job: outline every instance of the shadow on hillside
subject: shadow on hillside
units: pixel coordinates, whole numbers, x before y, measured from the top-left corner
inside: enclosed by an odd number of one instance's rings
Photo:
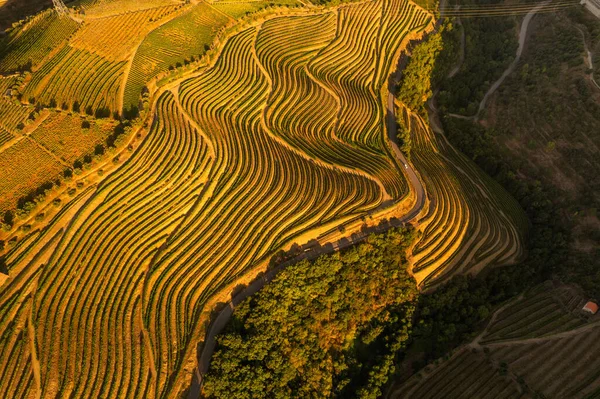
[[[25,18],[30,15],[33,15],[45,9],[52,7],[52,0],[8,0],[0,6],[0,37],[5,34],[5,30],[11,27],[13,23]],[[68,6],[71,0],[63,0]]]

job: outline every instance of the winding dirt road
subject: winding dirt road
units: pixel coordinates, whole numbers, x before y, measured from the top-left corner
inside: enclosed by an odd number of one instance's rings
[[[531,20],[536,13],[547,5],[551,3],[552,0],[548,0],[541,3],[527,13],[522,22],[519,34],[519,46],[514,60],[504,72],[501,76],[489,89],[480,103],[477,114],[475,116],[475,120],[478,120],[480,114],[484,109],[488,99],[500,86],[509,74],[510,75],[514,70],[520,60],[524,47],[526,39],[528,27]]]

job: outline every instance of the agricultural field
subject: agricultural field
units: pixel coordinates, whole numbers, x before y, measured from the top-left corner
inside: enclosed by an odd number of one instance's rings
[[[462,348],[450,358],[441,362],[418,374],[418,377],[414,377],[401,387],[393,389],[386,397],[392,399],[415,398],[429,399],[438,398],[469,398],[492,399],[503,398],[508,399],[527,398],[521,387],[507,375],[502,373],[494,362],[481,351],[468,348]]]
[[[65,166],[34,141],[28,138],[23,138],[16,143],[4,149],[0,153],[0,165],[2,165],[2,179],[0,179],[0,212],[13,208],[15,203],[19,198],[28,194],[44,183],[55,180],[59,173],[63,171]]]
[[[528,42],[521,62],[516,70],[490,99],[483,123],[496,132],[494,137],[501,150],[522,175],[532,180],[539,180],[552,191],[552,203],[559,215],[559,221],[570,233],[570,260],[565,278],[576,282],[595,294],[600,294],[597,271],[599,266],[598,247],[600,219],[597,212],[600,207],[600,95],[598,67],[600,63],[600,26],[596,17],[584,10],[564,12],[541,15],[532,20]]]
[[[176,12],[181,5],[171,5],[139,11],[134,11],[111,16],[86,20],[79,31],[70,41],[71,46],[103,57],[110,61],[116,62],[128,60],[132,55],[132,53],[150,31],[161,25],[161,20]]]
[[[487,328],[485,333],[481,338],[481,343],[489,343],[513,339],[521,339],[547,336],[570,330],[581,326],[586,323],[585,317],[577,312],[586,302],[578,291],[572,287],[566,286],[555,288],[550,284],[546,284],[531,292],[517,303],[504,309],[497,314],[496,318]]]
[[[28,127],[23,130],[15,128],[18,121],[25,120],[29,114],[36,111],[31,107],[25,107],[6,102],[4,99],[0,99],[0,158],[3,166],[2,179],[0,215],[9,210],[14,211],[19,200],[37,190],[46,183],[62,180],[64,170],[73,168],[75,161],[82,162],[87,155],[91,157],[104,153],[107,147],[106,142],[107,138],[114,133],[117,122],[110,120],[88,118],[89,127],[82,128],[84,119],[78,115],[72,115],[66,112],[51,112],[45,111],[34,121],[27,119]],[[20,119],[10,118],[16,111],[20,111]]]
[[[219,0],[211,2],[212,7],[236,19],[255,12],[269,6],[290,6],[290,7],[303,5],[302,3],[296,0],[261,1],[257,0],[242,1],[234,0]]]
[[[586,398],[596,397],[600,392],[600,354],[598,317],[585,314],[580,309],[586,301],[578,287],[551,282],[547,282],[532,289],[501,307],[491,316],[487,326],[472,342],[457,349],[455,353],[428,366],[403,383],[394,385],[387,396],[391,398],[414,397],[431,398],[435,397],[460,398],[468,391],[471,397],[513,397]]]
[[[527,219],[517,202],[494,181],[487,176],[470,161],[452,147],[442,134],[435,133],[421,117],[400,105],[401,125],[411,134],[413,162],[421,175],[428,190],[430,201],[427,213],[417,221],[424,234],[413,249],[412,264],[413,272],[418,282],[428,285],[431,280],[440,280],[444,275],[448,276],[457,272],[475,274],[488,264],[508,264],[515,263],[523,258],[523,232],[527,227]]]
[[[12,140],[14,137],[11,133],[6,130],[2,128],[0,128],[0,147]]]
[[[0,150],[6,149],[23,135],[34,133],[31,138],[66,165],[72,166],[74,161],[94,153],[95,148],[109,135],[109,123],[91,121],[91,129],[83,129],[81,121],[73,116],[71,125],[64,116],[55,115],[40,128],[48,113],[43,108],[68,110],[76,114],[88,114],[88,119],[118,117],[122,112],[125,87],[137,47],[152,30],[183,14],[184,18],[192,8],[179,1],[146,0],[137,2],[101,0],[78,3],[72,18],[60,16],[50,9],[28,17],[13,26],[0,40]],[[193,18],[182,24],[186,28],[201,21],[205,21],[205,29],[210,29],[211,13],[221,17],[217,22],[230,19],[205,5],[196,11]],[[24,188],[20,186],[12,193],[6,193],[7,209],[3,206],[3,212],[16,206],[15,199],[23,195]],[[38,190],[39,179],[33,179],[21,183],[33,191]],[[58,170],[54,167],[46,168],[43,156],[39,163],[39,171]],[[43,176],[56,180],[61,173],[49,177],[44,171]],[[211,43],[211,35],[202,40]]]
[[[4,74],[15,71],[36,69],[43,63],[44,59],[65,45],[67,40],[78,30],[79,24],[72,20],[58,17],[56,13],[50,9],[31,18],[20,25],[11,29],[6,37],[0,39],[0,73]]]
[[[19,135],[22,127],[27,121],[31,112],[33,111],[33,107],[24,107],[7,98],[0,98],[0,114],[2,117],[0,120],[0,127],[5,131],[10,133],[15,136]]]
[[[30,137],[49,150],[61,160],[71,166],[75,160],[80,160],[85,155],[93,155],[97,145],[104,145],[105,140],[113,131],[116,122],[100,120],[96,121],[92,120],[89,128],[82,128],[82,118],[79,116],[73,116],[64,112],[53,114],[42,122],[42,123],[35,131],[30,134]]]
[[[429,289],[457,274],[477,274],[486,266],[512,264],[522,259],[527,222],[518,204],[418,116],[388,95],[388,81],[407,45],[435,28],[434,15],[407,0],[375,0],[326,6],[284,0],[280,3],[93,0],[83,0],[68,17],[45,11],[12,29],[0,43],[0,73],[20,73],[0,80],[0,89],[11,92],[0,99],[0,212],[11,209],[16,201],[45,183],[66,176],[50,198],[1,233],[0,266],[8,271],[0,290],[0,372],[11,377],[0,381],[0,393],[7,397],[114,397],[135,398],[180,397],[186,393],[197,368],[197,353],[216,305],[229,299],[233,291],[266,270],[275,254],[312,241],[351,222],[385,224],[390,213],[421,230],[408,258],[413,276],[421,289]],[[562,316],[513,328],[494,323],[483,338],[489,347],[508,339],[559,333],[565,321],[570,328],[586,321]],[[469,380],[474,393],[481,393],[480,381],[494,378],[492,394],[513,395],[522,392],[479,347],[464,353],[465,359],[482,369]],[[86,169],[68,177],[74,163],[96,152],[112,133],[127,124],[129,134],[121,145]],[[388,137],[389,113],[395,113],[414,142],[410,162],[397,152]],[[570,296],[566,292],[559,303],[548,300],[537,311],[560,312]],[[142,98],[147,109],[138,119],[123,121],[124,110],[139,106]],[[348,236],[361,232],[359,225]],[[412,211],[416,217],[397,212]]]
[[[201,2],[189,9],[183,14],[151,32],[142,42],[136,52],[131,65],[131,70],[127,79],[123,102],[125,109],[133,106],[138,107],[140,96],[145,85],[160,73],[165,72],[174,67],[183,65],[187,61],[200,58],[207,50],[220,29],[233,19],[218,11],[206,3]]]
[[[81,0],[78,5],[83,9],[83,14],[87,17],[97,18],[107,16],[112,16],[118,14],[122,14],[164,7],[179,6],[186,2],[182,0],[145,0],[141,1],[119,0]]]
[[[99,110],[107,110],[114,112],[120,112],[120,102],[119,98],[121,82],[124,78],[125,62],[112,62],[107,59],[84,50],[80,50],[70,46],[66,46],[53,57],[42,67],[31,75],[31,80],[27,85],[23,93],[24,97],[45,105],[50,105],[54,102],[54,107],[66,104],[69,109],[73,109],[75,103],[79,104],[80,110],[92,115]]]

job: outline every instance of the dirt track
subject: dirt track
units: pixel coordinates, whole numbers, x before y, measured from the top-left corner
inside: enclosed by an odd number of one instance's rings
[[[541,3],[527,13],[523,20],[519,34],[519,46],[514,60],[504,72],[501,76],[490,88],[486,93],[479,106],[478,111],[475,117],[476,121],[478,119],[480,114],[483,110],[489,97],[497,90],[506,78],[509,75],[514,71],[520,60],[526,40],[528,27],[534,15],[541,9],[550,3],[553,0],[548,0]]]

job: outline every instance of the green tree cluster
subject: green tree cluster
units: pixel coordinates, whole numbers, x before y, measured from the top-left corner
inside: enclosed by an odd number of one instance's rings
[[[314,398],[347,397],[375,398],[381,395],[381,389],[394,369],[397,353],[405,346],[410,335],[411,319],[418,293],[415,282],[408,272],[405,253],[415,236],[414,230],[393,229],[384,234],[370,236],[366,241],[340,253],[320,256],[315,262],[304,261],[286,268],[266,287],[237,307],[225,333],[218,338],[218,344],[203,386],[205,395],[210,398]]]
[[[518,44],[515,34],[515,22],[512,18],[502,17],[490,17],[486,18],[466,18],[461,22],[465,36],[464,61],[458,73],[452,79],[442,80],[438,100],[442,110],[467,115],[474,115],[478,109],[478,105],[493,82],[498,79],[514,58]],[[447,39],[455,40],[457,35],[443,34],[448,37],[444,37],[444,45]],[[456,52],[459,44],[455,42],[454,47]]]
[[[424,113],[426,101],[432,96],[431,79],[437,57],[443,47],[443,41],[441,32],[442,30],[429,36],[427,40],[415,46],[412,52],[410,60],[403,72],[397,95],[400,100],[411,109],[422,114]]]

